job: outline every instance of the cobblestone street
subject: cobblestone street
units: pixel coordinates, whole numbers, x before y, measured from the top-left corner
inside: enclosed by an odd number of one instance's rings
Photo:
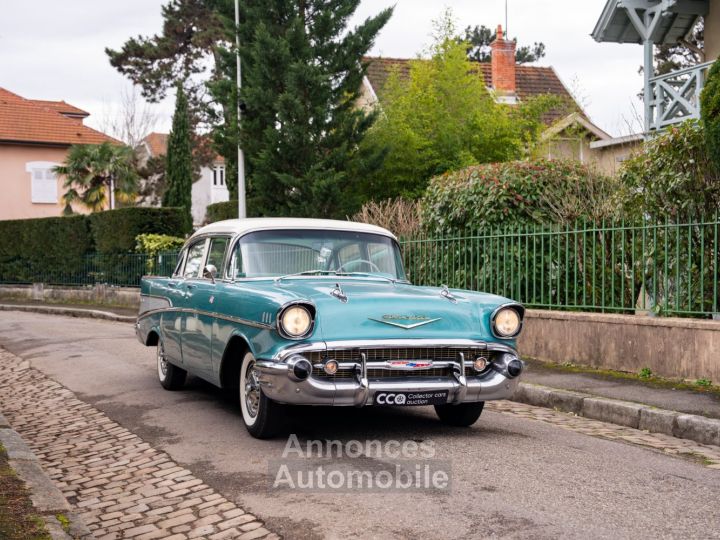
[[[103,539],[134,538],[141,540],[164,538],[179,540],[188,538],[233,539],[275,538],[255,516],[246,512],[211,489],[186,469],[175,464],[164,452],[160,452],[126,429],[109,419],[101,412],[76,398],[73,393],[28,366],[28,362],[0,349],[0,407],[12,424],[39,457],[45,469],[96,536]]]

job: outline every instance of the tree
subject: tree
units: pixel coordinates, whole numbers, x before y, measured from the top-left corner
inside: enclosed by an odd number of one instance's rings
[[[458,43],[466,43],[466,50],[468,58],[473,61],[480,62],[491,62],[491,50],[490,45],[496,38],[497,33],[488,28],[483,25],[479,26],[474,27],[468,26],[465,30],[463,37],[457,37]],[[516,62],[520,64],[536,62],[545,56],[545,45],[541,42],[536,42],[531,46],[521,46],[516,48]],[[516,37],[513,41],[517,42]]]
[[[177,85],[176,105],[173,117],[172,128],[168,137],[166,160],[166,182],[167,188],[163,197],[163,206],[180,207],[186,210],[188,221],[192,223],[191,211],[192,201],[191,193],[194,173],[193,169],[192,148],[192,134],[188,109],[188,101],[181,85]]]
[[[705,140],[710,160],[714,166],[717,173],[718,179],[720,182],[720,58],[714,62],[708,73],[706,83],[700,98],[701,106],[701,116],[705,134]]]
[[[377,200],[399,197],[414,199],[422,195],[430,177],[476,164],[512,160],[523,156],[527,145],[537,139],[542,126],[541,117],[557,100],[547,98],[528,100],[512,107],[495,102],[476,67],[466,56],[466,43],[456,41],[450,12],[436,23],[435,40],[429,51],[430,60],[417,59],[411,62],[409,78],[403,79],[396,73],[390,75],[383,94],[382,116],[369,134],[365,146],[386,150],[387,154],[383,167],[377,174],[367,176],[363,184],[363,196]]]
[[[63,164],[54,168],[54,172],[65,177],[63,187],[67,190],[63,196],[65,215],[73,214],[72,204],[79,204],[94,212],[104,210],[107,206],[111,209],[115,208],[115,200],[128,203],[134,201],[137,182],[137,174],[135,168],[135,158],[133,150],[129,147],[105,142],[99,145],[75,145],[71,147]]]
[[[699,20],[686,39],[681,39],[677,43],[656,45],[654,53],[655,74],[660,75],[695,65],[705,61],[704,46],[704,20]]]
[[[359,142],[375,118],[354,108],[365,70],[362,59],[391,15],[392,9],[385,10],[349,31],[346,25],[359,4],[359,0],[280,0],[270,3],[260,0],[241,1],[240,34],[243,77],[242,100],[246,109],[242,125],[242,145],[245,152],[250,212],[258,214],[288,214],[342,215],[340,206],[351,178],[373,169],[380,161],[378,155],[364,155],[358,150]],[[228,172],[227,181],[231,196],[236,196],[236,152],[238,137],[236,112],[234,3],[230,0],[172,0],[163,10],[164,25],[162,35],[129,39],[119,51],[107,50],[112,65],[143,88],[143,94],[150,99],[161,99],[172,84],[181,80],[188,95],[193,122],[212,124],[214,145],[225,159]]]

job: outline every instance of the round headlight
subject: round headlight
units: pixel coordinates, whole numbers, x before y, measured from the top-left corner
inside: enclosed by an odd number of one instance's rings
[[[281,315],[280,322],[283,331],[290,337],[300,337],[306,334],[310,330],[312,323],[312,317],[308,309],[302,306],[293,306],[286,309]]]
[[[503,308],[497,312],[494,321],[494,328],[499,337],[513,337],[519,332],[521,323],[520,315],[514,308]]]

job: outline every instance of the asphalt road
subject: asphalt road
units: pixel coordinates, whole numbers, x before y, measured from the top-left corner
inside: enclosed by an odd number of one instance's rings
[[[312,439],[417,441],[435,447],[435,460],[451,464],[452,489],[441,490],[345,493],[272,489],[267,463],[280,461],[288,440],[258,441],[247,435],[232,397],[195,378],[188,381],[185,391],[165,392],[157,381],[154,352],[136,342],[132,325],[7,311],[0,314],[0,344],[38,368],[189,469],[215,489],[266,521],[267,527],[289,538],[441,538],[494,537],[521,538],[720,538],[720,473],[690,460],[669,456],[652,449],[593,437],[515,415],[486,411],[473,429],[441,427],[430,408],[384,409],[301,409],[291,414],[290,429],[301,442]],[[387,456],[341,460],[341,466],[377,468],[388,462]]]

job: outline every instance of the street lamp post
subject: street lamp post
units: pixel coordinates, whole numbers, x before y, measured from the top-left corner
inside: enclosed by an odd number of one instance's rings
[[[237,168],[238,176],[238,217],[242,219],[247,217],[246,208],[246,196],[245,175],[244,156],[239,139],[241,120],[240,92],[242,84],[241,80],[241,61],[240,54],[239,25],[240,21],[239,14],[239,0],[235,0],[235,22],[236,44],[236,62],[237,84],[237,112],[238,134],[237,160],[238,162]]]

